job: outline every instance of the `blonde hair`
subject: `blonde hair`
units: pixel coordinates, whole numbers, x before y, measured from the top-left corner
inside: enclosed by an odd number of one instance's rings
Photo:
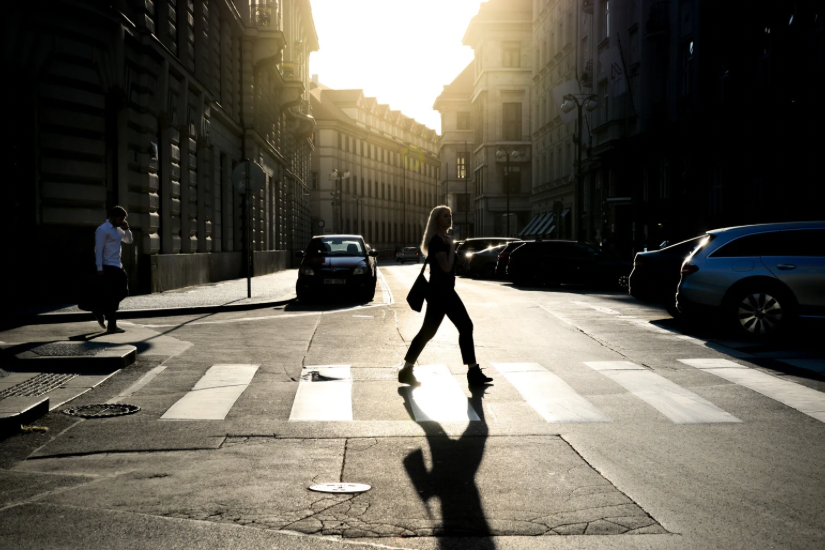
[[[431,240],[439,231],[437,219],[445,210],[451,213],[451,208],[445,205],[441,205],[433,208],[429,216],[424,236],[422,241],[421,248],[423,254],[428,256],[429,252],[428,248]]]

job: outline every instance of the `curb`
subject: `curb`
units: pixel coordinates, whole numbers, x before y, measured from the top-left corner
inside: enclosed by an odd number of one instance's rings
[[[297,300],[297,297],[284,300],[244,304],[182,307],[173,308],[121,310],[118,311],[118,319],[128,319],[162,317],[184,315],[245,311],[286,305]],[[78,312],[39,314],[12,314],[5,316],[1,324],[5,326],[41,325],[88,321],[93,320],[89,311]]]

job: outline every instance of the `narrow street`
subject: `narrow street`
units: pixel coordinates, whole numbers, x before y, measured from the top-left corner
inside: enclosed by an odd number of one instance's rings
[[[825,465],[825,378],[808,368],[822,368],[822,353],[791,342],[766,347],[683,334],[664,309],[639,303],[627,295],[574,288],[522,289],[497,281],[459,279],[457,287],[474,322],[478,359],[495,384],[478,393],[468,390],[454,327],[446,320],[414,370],[422,385],[414,389],[396,382],[396,370],[424,315],[410,310],[404,298],[419,270],[418,266],[383,266],[380,289],[371,305],[288,305],[274,309],[123,322],[127,334],[115,336],[138,347],[138,361],[71,404],[121,402],[142,407],[136,415],[83,421],[54,412],[37,422],[50,432],[16,436],[3,445],[1,533],[16,548],[77,548],[99,540],[117,548],[328,548],[345,542],[401,548],[820,548],[823,544]],[[90,332],[91,322],[20,328],[0,334],[5,343],[34,328],[67,337]],[[366,483],[373,489],[357,494],[321,494],[307,487],[326,482]]]

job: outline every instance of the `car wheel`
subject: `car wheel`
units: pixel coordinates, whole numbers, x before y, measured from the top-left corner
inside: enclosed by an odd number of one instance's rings
[[[296,287],[296,293],[298,301],[302,303],[310,303],[311,299],[309,294],[307,290],[300,287]]]
[[[361,300],[365,302],[373,301],[375,294],[376,287],[374,284],[370,286],[365,290],[364,290],[361,296]]]
[[[785,330],[793,318],[793,299],[785,292],[776,288],[766,288],[758,286],[752,286],[740,290],[731,297],[728,308],[728,320],[738,334],[753,339],[768,339],[776,336]]]
[[[618,284],[619,289],[624,290],[629,290],[629,279],[628,275],[620,275],[617,282]]]

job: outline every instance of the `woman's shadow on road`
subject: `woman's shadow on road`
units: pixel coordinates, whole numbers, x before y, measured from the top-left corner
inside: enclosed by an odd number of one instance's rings
[[[480,421],[471,421],[458,440],[448,437],[438,422],[432,421],[419,422],[426,435],[432,459],[432,468],[427,471],[422,448],[408,454],[403,461],[406,470],[431,519],[434,519],[428,502],[433,498],[439,498],[442,513],[441,524],[434,533],[439,539],[439,548],[448,548],[456,538],[473,537],[472,548],[490,550],[496,548],[490,537],[492,533],[486,520],[479,491],[475,481],[475,476],[483,457],[489,430],[484,417],[482,401],[487,386],[470,387],[472,396],[468,398],[467,406],[478,414]],[[412,386],[399,387],[398,393],[404,398],[404,405],[411,417],[415,420],[412,404],[414,400]]]

